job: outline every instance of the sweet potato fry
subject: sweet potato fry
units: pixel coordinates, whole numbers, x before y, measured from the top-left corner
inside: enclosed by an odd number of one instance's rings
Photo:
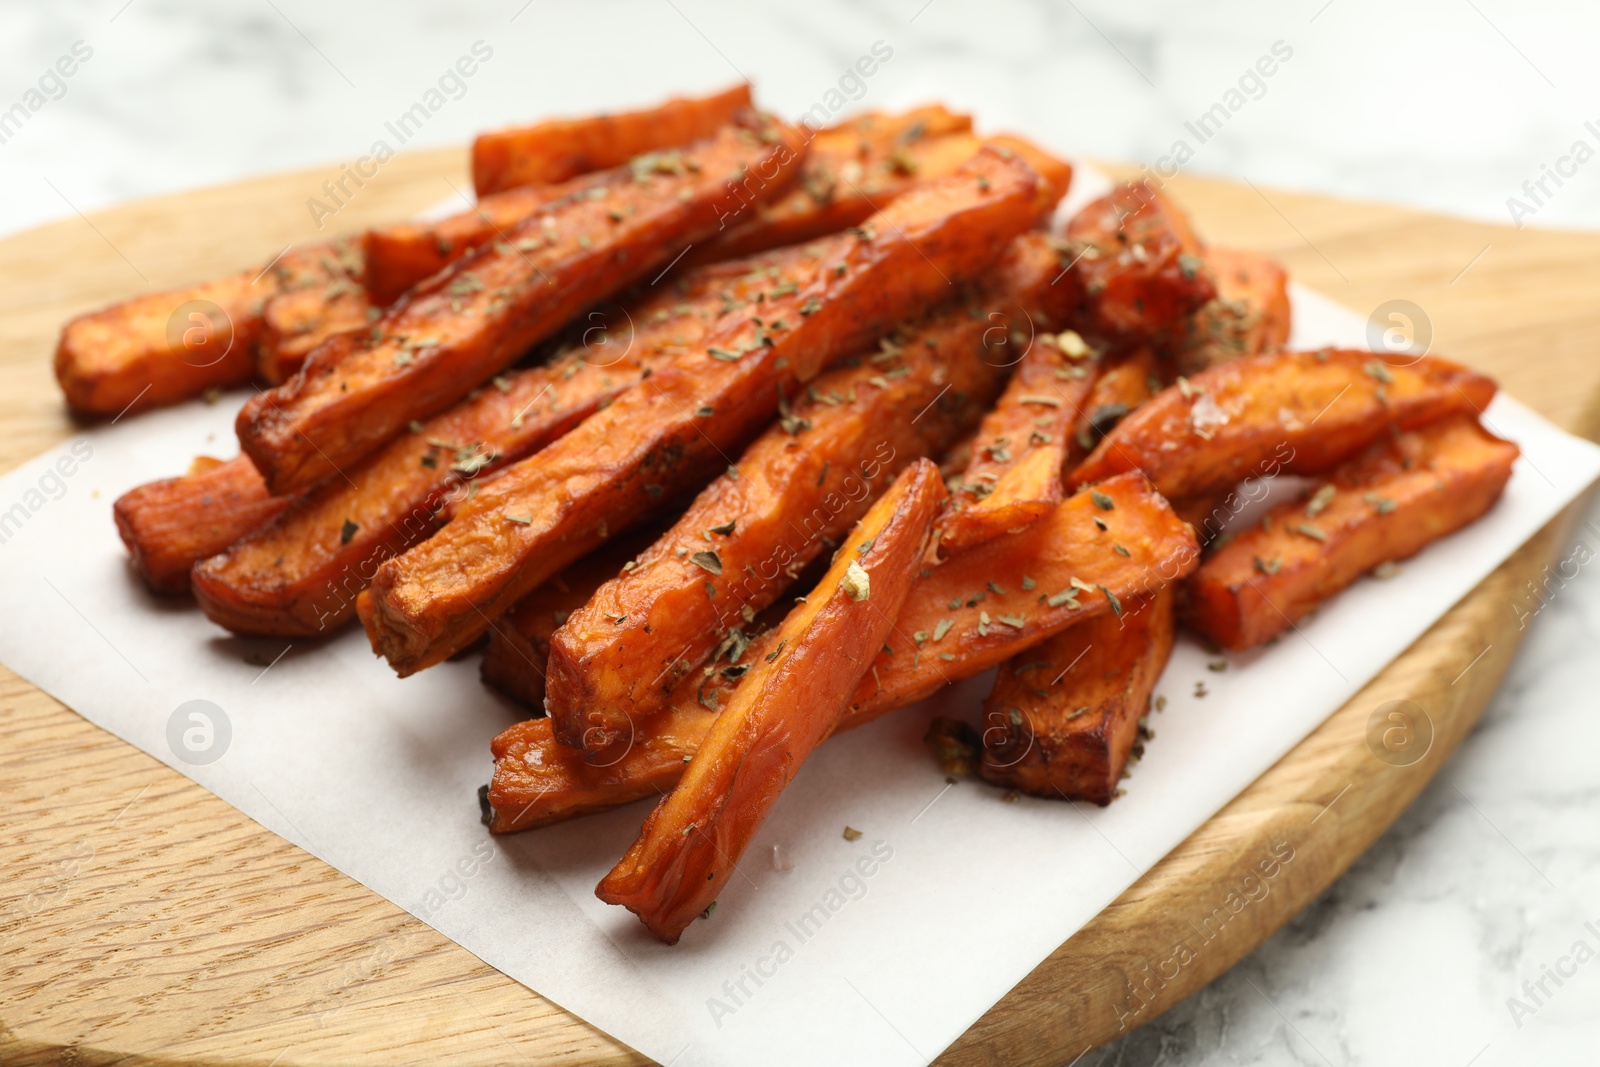
[[[971,118],[934,105],[901,113],[866,112],[838,125],[813,133],[796,182],[784,195],[757,208],[712,243],[689,253],[691,262],[749,254],[834,233],[861,222],[918,182],[952,173],[979,149],[981,142],[970,134]]]
[[[1305,474],[1324,473],[1383,434],[1412,428],[1452,413],[1483,410],[1497,389],[1492,379],[1440,358],[1378,355],[1366,351],[1325,349],[1313,352],[1283,352],[1226,363],[1169,387],[1121,421],[1071,475],[1072,484],[1084,485],[1122,471],[1142,469],[1166,497],[1182,499],[1282,471]]]
[[[1067,278],[1080,288],[1085,303],[1081,314],[1075,321],[1080,332],[1099,338],[1129,342],[1147,341],[1169,329],[1215,296],[1215,289],[1201,255],[1203,249],[1180,210],[1143,181],[1120,184],[1111,194],[1089,205],[1068,222],[1064,257],[1074,265]]]
[[[1081,409],[1082,413],[1072,432],[1070,446],[1064,458],[1063,471],[1071,472],[1120,421],[1158,392],[1162,387],[1155,353],[1147,346],[1140,346],[1116,359],[1109,357],[1097,376],[1090,394]]]
[[[200,456],[184,476],[147,483],[125,493],[116,502],[112,511],[120,534],[129,551],[134,568],[155,593],[184,594],[190,590],[190,570],[195,562],[222,550],[246,534],[262,526],[291,503],[291,497],[271,497],[254,466],[243,456],[225,462]]]
[[[884,340],[876,354],[821,376],[738,460],[733,471],[712,482],[667,535],[567,621],[553,643],[547,708],[564,743],[578,746],[586,736],[607,748],[630,720],[660,709],[679,680],[724,644],[746,640],[748,619],[782,595],[802,567],[843,534],[899,469],[914,459],[944,450],[979,418],[1005,380],[1009,338],[994,338],[990,311],[1006,319],[1021,319],[1017,309],[1047,303],[1058,263],[1043,234],[1025,234],[1014,241],[983,287],[967,299],[948,302]]]
[[[952,489],[951,507],[940,519],[940,543],[944,551],[957,552],[1045,517],[1063,497],[1062,474],[1073,431],[1082,418],[1099,367],[1075,332],[1057,336],[1047,333],[1035,337],[998,403],[982,420],[970,461]]]
[[[364,258],[359,247],[352,244],[330,269],[329,279],[282,293],[267,300],[264,305],[256,362],[257,376],[271,385],[278,385],[294,375],[312,350],[333,335],[367,327],[379,313],[362,284]]]
[[[1278,261],[1259,253],[1213,247],[1205,250],[1201,258],[1217,289],[1215,298],[1175,326],[1162,346],[1177,374],[1191,376],[1218,364],[1275,350],[1287,344],[1292,323],[1286,272]]]
[[[1197,630],[1225,649],[1246,649],[1270,640],[1377,565],[1412,556],[1428,544],[1474,521],[1495,503],[1509,478],[1518,447],[1486,432],[1471,415],[1454,415],[1376,444],[1336,470],[1305,499],[1275,506],[1261,524],[1250,526],[1222,545],[1188,580],[1185,617]]]
[[[816,589],[785,620],[777,632],[780,645],[773,658],[757,661],[691,760],[675,789],[649,814],[635,843],[596,888],[601,900],[629,908],[661,940],[674,944],[690,923],[714,901],[779,796],[808,757],[838,724],[848,694],[866,672],[872,655],[891,628],[926,549],[931,522],[946,493],[935,464],[920,459],[907,468],[849,535]]]
[[[1098,488],[1114,506],[1105,510],[1088,491],[1061,502],[1049,518],[945,561],[915,581],[873,670],[858,684],[840,729],[854,728],[927,695],[947,683],[971,677],[1075,624],[1100,616],[1137,597],[1149,596],[1192,571],[1199,557],[1191,531],[1139,474],[1123,474]],[[494,832],[509,832],[624,803],[668,787],[741,680],[714,665],[680,682],[666,711],[635,723],[634,733],[609,751],[591,756],[556,742],[549,719],[532,720],[508,729],[495,739],[496,770],[490,791]],[[771,632],[750,643],[739,662],[762,663],[782,639]]]
[[[815,262],[805,249],[794,249],[690,271],[675,284],[655,289],[650,297],[622,307],[598,325],[578,324],[564,353],[544,365],[508,373],[472,398],[393,441],[342,478],[316,488],[273,523],[208,561],[194,573],[194,587],[203,609],[217,623],[238,632],[307,635],[323,633],[345,621],[379,563],[431,534],[439,523],[438,508],[469,490],[473,480],[540,449],[704,336],[727,310],[769,285],[768,271],[783,265]]]
[[[115,415],[136,405],[143,409],[195,398],[210,388],[227,388],[248,382],[253,372],[260,302],[272,292],[270,279],[257,284],[258,268],[184,289],[146,295],[77,317],[64,325],[54,357],[55,375],[70,407],[89,415]]]
[[[434,415],[506,367],[585,308],[667,264],[679,246],[716,231],[720,216],[739,212],[749,198],[758,202],[797,162],[801,148],[797,130],[751,116],[751,125],[728,126],[716,136],[669,155],[642,157],[631,167],[596,174],[577,190],[523,220],[501,241],[475,249],[383,314],[367,332],[338,334],[317,348],[292,380],[247,402],[237,420],[240,442],[275,494],[306,487],[355,464],[401,431],[411,421]]]
[[[1067,498],[1046,519],[949,558],[916,583],[883,652],[876,657],[874,676],[861,684],[849,705],[852,719],[873,709],[899,707],[928,695],[949,682],[976,674],[1078,621],[1107,611],[1122,612],[1122,601],[1152,593],[1193,571],[1199,557],[1192,533],[1141,475],[1123,475]]]
[[[74,318],[63,329],[55,355],[56,376],[70,407],[90,415],[116,414],[136,407],[141,410],[197,397],[211,388],[226,388],[247,383],[254,373],[264,303],[278,294],[321,285],[331,279],[351,247],[349,238],[290,248],[264,266],[186,288],[143,296]]]
[[[574,189],[572,181],[558,185],[538,185],[524,186],[482,197],[472,208],[436,222],[409,221],[369,230],[362,239],[366,259],[365,286],[373,303],[385,307],[406,291],[444,268],[468,252],[494,239],[502,240],[524,218]]]
[[[1122,616],[1105,615],[1067,629],[1002,666],[984,706],[980,775],[991,782],[1035,796],[1084,800],[1104,806],[1114,797],[1149,705],[1151,693],[1171,653],[1173,641],[1173,586],[1127,605]]]
[[[518,464],[461,505],[441,534],[381,567],[361,613],[375,648],[404,676],[437,662],[474,640],[487,624],[553,573],[653,507],[661,496],[687,490],[707,477],[717,461],[750,440],[776,412],[781,393],[816,376],[826,364],[861,348],[992,262],[1007,240],[1034,221],[1037,178],[1019,158],[985,150],[955,175],[933,181],[900,198],[865,228],[818,241],[819,267],[793,276],[768,294],[762,314],[736,323],[654,375],[647,388],[629,392],[531,463]]]
[[[476,195],[483,197],[520,186],[556,184],[586,173],[618,166],[639,155],[708,137],[752,105],[749,84],[739,84],[709,96],[696,98],[672,98],[659,105],[635,111],[549,121],[485,133],[475,139],[472,150],[472,170]]]

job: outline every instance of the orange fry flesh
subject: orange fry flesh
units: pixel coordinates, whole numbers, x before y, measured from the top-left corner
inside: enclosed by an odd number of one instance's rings
[[[987,781],[1035,796],[1085,800],[1104,806],[1113,799],[1134,745],[1154,687],[1169,658],[1173,643],[1173,587],[1167,586],[1150,597],[1131,602],[1121,616],[1105,615],[1065,630],[1015,658],[1001,668],[984,707],[981,774]]]
[[[403,676],[440,661],[474,640],[492,620],[564,565],[651,509],[662,498],[691,488],[752,437],[776,412],[780,394],[815,377],[827,363],[859,349],[987,266],[1001,250],[993,242],[1024,231],[1035,218],[1036,177],[1019,159],[985,151],[955,175],[931,182],[889,205],[878,225],[818,241],[819,264],[769,293],[763,314],[730,326],[591,418],[533,462],[515,465],[458,508],[440,534],[381,567],[361,611],[374,647]]]
[[[634,845],[595,890],[602,901],[627,907],[661,940],[674,944],[690,923],[714,901],[783,789],[794,779],[805,759],[836,727],[848,694],[869,668],[870,654],[889,632],[925,551],[931,521],[945,494],[936,465],[921,459],[908,468],[851,532],[819,584],[776,631],[782,645],[771,659],[757,660],[689,763],[676,787],[649,815]]]
[[[886,641],[892,651],[875,656],[875,670],[858,683],[840,729],[851,729],[922,698],[946,684],[974,676],[1057,633],[1155,593],[1193,571],[1199,557],[1193,534],[1142,476],[1132,472],[1096,487],[1114,506],[1107,511],[1088,490],[1062,501],[1049,518],[944,561],[916,579]],[[652,794],[672,783],[740,680],[715,669],[683,679],[666,711],[638,721],[621,754],[601,753],[586,761],[584,752],[556,743],[549,719],[536,719],[508,728],[491,745],[497,764],[490,791],[494,833],[509,832],[601,810]],[[780,640],[771,632],[752,642],[733,665],[762,662]]]
[[[1410,557],[1432,542],[1474,521],[1495,503],[1507,482],[1519,449],[1485,431],[1471,415],[1455,415],[1378,443],[1340,467],[1307,498],[1274,506],[1264,521],[1246,528],[1221,546],[1188,581],[1185,617],[1196,629],[1223,648],[1238,650],[1254,647],[1284,631],[1329,598],[1378,565]]]
[[[588,172],[619,166],[642,154],[707,137],[752,105],[750,87],[742,83],[708,96],[695,98],[672,98],[659,105],[634,111],[555,120],[489,132],[476,137],[472,150],[472,169],[476,195],[482,197],[520,186],[556,184]]]
[[[1494,395],[1496,384],[1485,376],[1440,358],[1377,355],[1365,350],[1326,350],[1276,353],[1223,364],[1169,387],[1122,420],[1075,470],[1069,481],[1081,486],[1129,469],[1143,470],[1167,498],[1184,499],[1284,470],[1304,474],[1324,473],[1387,432],[1409,429],[1452,413],[1483,411]]]
[[[390,440],[411,421],[433,416],[509,365],[588,306],[665,267],[680,246],[717,231],[720,215],[738,214],[748,198],[768,197],[800,157],[799,134],[787,126],[751,117],[756,126],[733,126],[680,152],[595,175],[579,188],[523,220],[501,241],[477,248],[384,312],[368,331],[335,335],[313,352],[294,379],[247,402],[236,421],[241,444],[276,494],[306,487],[348,468]]]

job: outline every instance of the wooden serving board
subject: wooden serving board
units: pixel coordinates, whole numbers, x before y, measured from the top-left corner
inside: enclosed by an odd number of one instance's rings
[[[0,675],[0,1062],[11,1064],[353,1065],[415,1063],[635,1064],[649,1061],[481,962],[407,913],[268,831],[151,757],[103,732],[3,668]],[[1159,1013],[1222,972],[1315,898],[1393,821],[1467,735],[1511,660],[1520,635],[1508,603],[1565,540],[1571,509],[1518,552],[1342,709],[1041,964],[940,1058],[945,1064],[1061,1064]],[[1170,187],[1210,240],[1278,255],[1297,278],[1364,314],[1390,298],[1411,299],[1431,316],[1437,350],[1494,374],[1507,390],[1566,428],[1591,437],[1600,426],[1600,236],[1510,230],[1380,206],[1184,177]],[[462,150],[395,158],[318,234],[305,205],[328,173],[305,171],[126,205],[86,219],[75,217],[0,241],[0,470],[8,470],[74,432],[51,379],[50,356],[59,326],[70,314],[157,287],[174,286],[258,263],[285,244],[409,215],[469,186]],[[1367,718],[1381,702],[1411,699],[1433,722],[1432,748],[1416,764],[1398,768],[1376,759],[1366,743]],[[1173,975],[1172,953],[1280,841],[1295,849],[1265,898],[1248,906]]]

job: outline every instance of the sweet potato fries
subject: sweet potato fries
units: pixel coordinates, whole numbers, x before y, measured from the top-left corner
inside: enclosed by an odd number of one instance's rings
[[[157,593],[192,592],[208,618],[237,633],[320,638],[359,615],[373,649],[403,676],[466,652],[488,632],[482,677],[535,716],[495,736],[486,820],[499,835],[647,799],[660,801],[597,892],[672,943],[714,903],[781,794],[824,740],[998,667],[987,701],[950,727],[972,739],[966,771],[1017,795],[1110,804],[1152,736],[1146,715],[1176,641],[1201,639],[1233,651],[1271,642],[1369,571],[1380,574],[1489,511],[1508,483],[1519,451],[1479,424],[1496,384],[1448,360],[1343,350],[1285,351],[1292,323],[1286,272],[1266,255],[1205,245],[1168,193],[1147,182],[1123,183],[1064,222],[1053,219],[1073,168],[1025,139],[974,131],[971,117],[939,106],[849,116],[822,130],[761,116],[744,84],[707,97],[487,133],[473,147],[475,205],[453,216],[288,249],[262,269],[104,309],[66,324],[56,366],[71,407],[107,416],[257,379],[275,384],[238,413],[241,455],[127,491],[113,509],[136,572]],[[1246,523],[1239,495],[1259,485],[1278,495]]]

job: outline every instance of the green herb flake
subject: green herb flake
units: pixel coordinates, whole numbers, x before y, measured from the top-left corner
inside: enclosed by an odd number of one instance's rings
[[[1323,486],[1311,497],[1305,508],[1307,518],[1314,518],[1327,508],[1336,494],[1336,487],[1331,483]]]
[[[347,518],[343,523],[340,530],[340,541],[341,545],[348,545],[360,528],[357,524]]]
[[[696,552],[689,557],[690,562],[712,574],[720,576],[723,572],[722,562],[715,551],[707,550]]]
[[[1096,490],[1091,492],[1091,498],[1095,505],[1101,509],[1106,511],[1113,510],[1115,506],[1114,500],[1108,495],[1102,492]]]

